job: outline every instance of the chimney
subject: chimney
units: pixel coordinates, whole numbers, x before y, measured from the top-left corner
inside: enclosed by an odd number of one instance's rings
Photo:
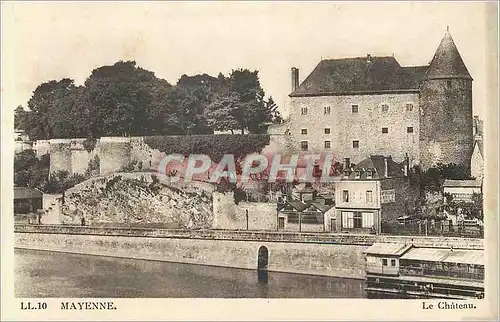
[[[384,175],[387,179],[388,175],[388,157],[384,157]]]
[[[372,59],[371,54],[368,53],[367,56],[367,63],[371,63]]]
[[[291,88],[292,92],[296,90],[299,86],[299,69],[295,67],[292,67],[291,70]]]

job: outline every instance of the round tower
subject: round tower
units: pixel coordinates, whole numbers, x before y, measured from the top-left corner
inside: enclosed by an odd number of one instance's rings
[[[448,164],[453,163],[464,167],[470,171],[470,164],[473,148],[472,83],[472,79],[448,30],[440,43],[432,60],[428,67],[420,85],[420,155],[422,168],[426,169],[438,163]]]

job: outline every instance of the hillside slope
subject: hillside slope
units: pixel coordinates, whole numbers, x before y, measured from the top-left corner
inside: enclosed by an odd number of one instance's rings
[[[213,220],[212,205],[212,193],[209,186],[203,188],[199,185],[169,186],[159,181],[153,173],[118,173],[105,177],[101,177],[88,180],[66,191],[61,208],[61,220],[63,224],[82,224],[82,217],[85,225],[102,226],[162,227],[167,228],[186,228],[193,229],[210,228]]]

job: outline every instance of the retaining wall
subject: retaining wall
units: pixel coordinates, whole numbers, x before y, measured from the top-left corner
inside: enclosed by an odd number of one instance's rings
[[[15,247],[22,248],[132,258],[251,269],[257,269],[258,248],[265,246],[269,253],[269,270],[284,272],[354,278],[363,278],[365,269],[364,250],[375,242],[412,243],[418,247],[447,247],[475,249],[483,249],[483,240],[454,238],[382,236],[275,232],[201,230],[197,231],[152,229],[123,229],[69,226],[15,225]]]

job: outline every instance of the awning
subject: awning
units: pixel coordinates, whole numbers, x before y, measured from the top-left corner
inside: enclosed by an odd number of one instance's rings
[[[480,250],[452,250],[446,258],[443,259],[443,262],[456,263],[467,264],[480,265],[484,265],[484,251]]]
[[[374,255],[386,255],[399,256],[405,252],[410,248],[411,248],[411,245],[400,244],[394,243],[375,243],[367,249],[364,253]]]
[[[438,262],[442,261],[442,259],[446,257],[450,251],[449,249],[427,248],[413,248],[401,257],[401,259],[410,260],[431,261]]]

